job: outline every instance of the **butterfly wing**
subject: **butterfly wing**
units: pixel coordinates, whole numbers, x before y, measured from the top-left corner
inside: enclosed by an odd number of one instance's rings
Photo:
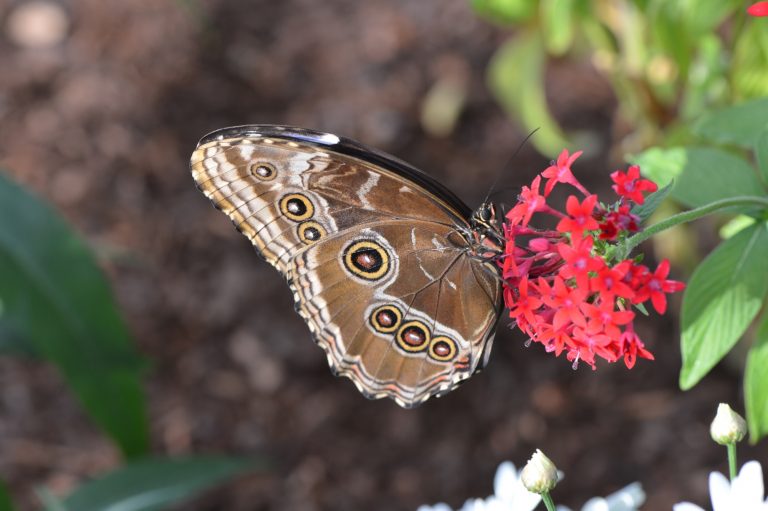
[[[497,318],[501,295],[499,283],[480,261],[467,257],[466,242],[456,229],[466,227],[467,206],[426,176],[397,160],[332,135],[286,127],[250,126],[221,130],[204,138],[192,156],[192,173],[199,187],[255,245],[261,254],[285,276],[294,291],[296,307],[327,354],[332,370],[352,379],[367,397],[392,397],[403,406],[413,406],[434,395],[446,392],[481,366]]]

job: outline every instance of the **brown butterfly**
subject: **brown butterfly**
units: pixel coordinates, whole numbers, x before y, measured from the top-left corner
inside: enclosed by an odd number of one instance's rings
[[[391,397],[403,407],[412,407],[433,396],[445,394],[486,364],[502,305],[502,290],[496,260],[503,251],[503,235],[494,204],[485,201],[474,213],[450,191],[425,174],[402,161],[348,139],[307,129],[270,125],[249,125],[218,130],[202,138],[191,158],[192,174],[199,188],[285,277],[293,292],[297,311],[306,321],[318,344],[325,350],[332,372],[349,377],[367,398]]]

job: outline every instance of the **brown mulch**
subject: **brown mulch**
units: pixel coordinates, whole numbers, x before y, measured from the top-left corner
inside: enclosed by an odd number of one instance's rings
[[[85,0],[63,3],[69,25],[59,44],[48,50],[25,49],[15,43],[8,24],[17,1],[0,0],[0,167],[53,204],[97,249],[137,344],[153,364],[145,385],[150,405],[153,451],[159,454],[222,453],[268,457],[274,467],[269,472],[243,477],[180,508],[187,510],[414,510],[419,504],[445,501],[457,507],[467,498],[490,495],[495,467],[507,458],[519,465],[539,447],[567,474],[555,497],[573,507],[639,479],[649,495],[645,509],[668,509],[680,499],[707,504],[707,472],[726,469],[724,449],[709,441],[708,425],[718,402],[726,401],[742,410],[739,357],[719,367],[692,391],[682,393],[676,385],[680,365],[678,317],[650,318],[638,326],[658,360],[641,362],[630,372],[620,364],[575,370],[536,346],[526,349],[520,335],[501,325],[489,367],[457,390],[414,410],[402,410],[390,401],[365,401],[349,381],[334,378],[300,318],[293,311],[291,296],[281,277],[253,253],[251,247],[193,186],[187,158],[200,136],[218,127],[248,123],[295,124],[342,134],[381,148],[427,170],[475,206],[525,135],[490,98],[484,79],[488,58],[509,33],[475,18],[465,0],[284,0],[225,1]],[[60,494],[120,463],[114,447],[88,420],[55,371],[40,361],[0,358],[0,471],[22,510],[40,508],[33,489],[43,485]],[[622,162],[609,160],[616,104],[610,90],[585,59],[572,58],[550,65],[547,91],[558,119],[569,129],[590,134],[590,153],[576,168],[597,190],[605,190],[607,174]],[[468,88],[467,105],[452,136],[440,139],[424,133],[418,120],[421,102],[432,84],[449,72],[463,72]],[[526,145],[502,181],[504,187],[525,185],[548,161]],[[743,449],[742,459],[768,459],[765,446]]]

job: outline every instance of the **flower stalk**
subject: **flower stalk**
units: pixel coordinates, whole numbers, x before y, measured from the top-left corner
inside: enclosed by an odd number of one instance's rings
[[[768,199],[764,197],[754,196],[739,196],[713,202],[704,206],[676,214],[646,228],[642,231],[628,238],[618,246],[616,253],[616,257],[620,258],[625,257],[637,246],[654,235],[665,230],[680,224],[690,222],[697,219],[718,211],[738,207],[746,207],[755,206],[768,210]]]
[[[730,480],[733,481],[737,476],[737,459],[736,442],[729,444],[728,443],[727,447],[729,467],[729,472]]]
[[[556,508],[552,498],[551,497],[549,493],[550,492],[544,492],[542,495],[542,499],[547,509],[547,511],[556,511]]]

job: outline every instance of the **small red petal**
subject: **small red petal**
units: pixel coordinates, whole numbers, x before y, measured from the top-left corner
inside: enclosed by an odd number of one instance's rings
[[[768,1],[760,1],[762,2],[757,2],[751,6],[747,9],[747,13],[752,16],[759,17],[763,17],[768,16]]]
[[[651,296],[652,305],[657,312],[662,315],[666,312],[667,303],[666,296],[661,292],[654,292]]]

